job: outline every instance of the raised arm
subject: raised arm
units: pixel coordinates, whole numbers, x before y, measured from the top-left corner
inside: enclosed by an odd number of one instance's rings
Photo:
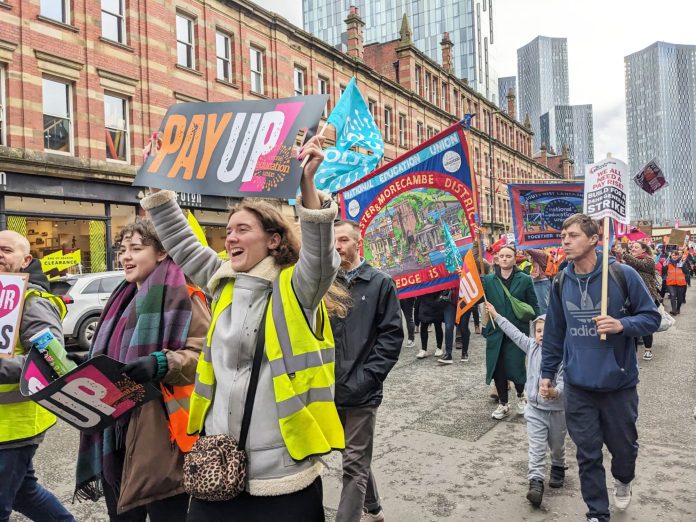
[[[161,242],[174,261],[190,279],[203,289],[207,289],[207,284],[223,262],[211,248],[203,246],[193,232],[176,201],[176,193],[168,190],[162,190],[154,193],[141,200],[141,205],[144,209],[149,211],[150,217],[156,229]]]

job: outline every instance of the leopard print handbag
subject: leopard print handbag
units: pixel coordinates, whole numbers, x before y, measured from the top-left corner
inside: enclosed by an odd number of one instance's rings
[[[229,500],[235,497],[245,489],[247,457],[244,450],[240,450],[236,440],[226,435],[201,436],[193,446],[190,452],[185,455],[183,473],[183,479],[185,491],[196,499],[211,501],[220,501]]]
[[[209,501],[223,501],[232,499],[245,490],[247,475],[247,455],[245,451],[246,443],[265,344],[265,321],[271,294],[266,295],[266,311],[262,317],[257,336],[250,378],[242,418],[239,441],[225,434],[201,436],[185,456],[183,470],[183,481],[185,491],[194,498]]]

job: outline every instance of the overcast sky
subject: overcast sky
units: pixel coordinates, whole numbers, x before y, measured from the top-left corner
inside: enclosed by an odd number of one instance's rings
[[[516,50],[529,42],[538,35],[568,38],[570,104],[593,104],[594,114],[595,159],[599,160],[611,151],[615,157],[628,161],[626,147],[624,71],[624,57],[659,41],[682,44],[696,44],[696,32],[694,28],[696,5],[694,0],[587,0],[495,0],[495,24],[496,68],[499,76],[517,75]],[[257,3],[284,16],[297,25],[302,26],[302,0],[259,0]]]

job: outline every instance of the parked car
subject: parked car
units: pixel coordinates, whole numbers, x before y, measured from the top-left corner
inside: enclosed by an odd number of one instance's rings
[[[66,342],[73,340],[77,342],[81,350],[89,350],[98,321],[105,305],[114,289],[124,280],[123,270],[97,273],[65,276],[51,281],[51,291],[62,299],[67,306],[67,314],[63,321],[63,328]]]

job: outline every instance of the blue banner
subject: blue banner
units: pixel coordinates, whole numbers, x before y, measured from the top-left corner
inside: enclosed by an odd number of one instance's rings
[[[337,138],[336,145],[324,150],[325,158],[315,176],[315,183],[317,188],[331,192],[337,192],[367,175],[374,170],[384,153],[384,143],[380,132],[357,86],[353,77],[338,102],[326,121],[335,127]],[[357,147],[370,150],[371,154],[364,154],[351,149]]]
[[[455,124],[434,137],[350,186],[339,193],[343,219],[358,221],[364,242],[363,255],[368,262],[390,275],[395,281],[400,297],[412,297],[458,286],[459,275],[448,272],[445,262],[446,241],[443,224],[447,226],[461,262],[461,256],[470,248],[473,241],[471,232],[476,211],[476,193],[475,178],[470,165],[468,148],[462,126]]]
[[[447,223],[443,221],[444,235],[445,239],[444,252],[444,261],[447,271],[454,274],[462,266],[463,262],[462,256],[451,234]]]

